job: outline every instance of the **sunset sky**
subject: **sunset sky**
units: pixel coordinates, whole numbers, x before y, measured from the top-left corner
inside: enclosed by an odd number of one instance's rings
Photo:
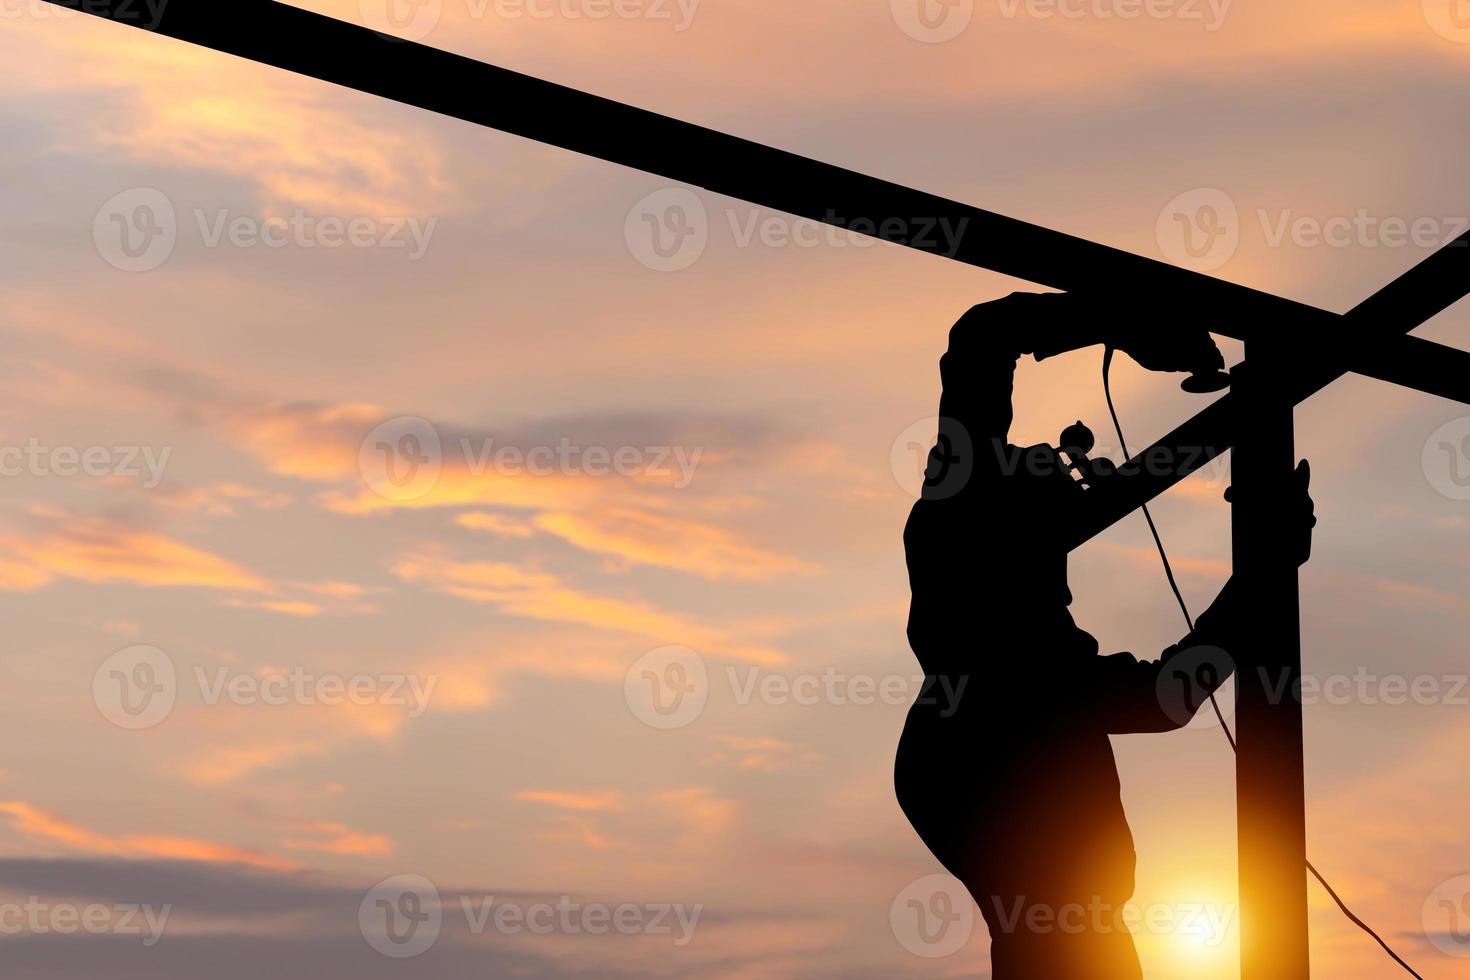
[[[891,763],[918,666],[906,646],[902,527],[913,498],[910,442],[932,437],[945,332],[969,305],[1030,286],[940,258],[830,232],[702,191],[27,0],[0,0],[1,128],[0,606],[6,623],[0,709],[0,957],[14,978],[694,977],[703,980],[989,976],[982,923],[941,949],[905,930],[909,899],[930,905],[939,869],[894,802]],[[423,0],[395,29],[436,46],[1328,308],[1345,311],[1470,226],[1470,15],[1457,0],[964,0],[920,14],[915,0]],[[1470,630],[1470,408],[1367,379],[1344,378],[1298,412],[1298,450],[1312,462],[1319,527],[1302,583],[1305,672],[1324,690],[1305,707],[1310,854],[1351,904],[1429,978],[1470,978],[1470,949],[1445,934],[1470,927],[1470,693],[1463,639]],[[1233,758],[1217,724],[1204,720],[1178,733],[1114,739],[1139,857],[1137,904],[1167,923],[1136,938],[1149,978],[1237,977]],[[1104,647],[1152,657],[1184,630],[1138,514],[1073,554],[1074,614]],[[1227,460],[1163,497],[1154,509],[1190,606],[1201,611],[1230,572]],[[1019,369],[1015,443],[1049,442],[1080,417],[1114,458],[1094,349]],[[697,925],[605,935],[495,927],[473,917],[494,905],[697,910]],[[384,955],[360,921],[387,880],[432,884],[442,933],[414,958]],[[1121,360],[1113,384],[1130,442],[1141,447],[1209,402]],[[1397,969],[1313,887],[1312,958],[1320,977],[1379,980]],[[170,907],[156,944],[117,928],[95,936],[10,927],[8,908]],[[1192,257],[1172,232],[1181,208],[1201,221],[1224,221],[1221,249]],[[384,30],[385,0],[319,0],[298,5]],[[649,707],[647,677],[699,688],[683,717]],[[698,252],[652,249],[646,217],[696,229]],[[1470,347],[1463,305],[1426,324],[1418,336]],[[165,685],[153,716],[136,716],[119,680]]]

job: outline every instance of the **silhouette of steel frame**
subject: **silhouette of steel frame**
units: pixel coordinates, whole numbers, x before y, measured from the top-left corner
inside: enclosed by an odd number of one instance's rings
[[[821,162],[269,0],[164,0],[152,9],[140,0],[47,0],[90,14],[567,149],[849,230],[875,229],[874,237],[1062,290],[1107,295],[1127,288],[1130,301],[1245,341],[1247,361],[1234,370],[1240,381],[1233,391],[1121,466],[1120,475],[1091,494],[1075,548],[1230,448],[1238,447],[1233,471],[1235,571],[1256,619],[1271,628],[1238,657],[1238,809],[1242,910],[1242,975],[1250,980],[1296,980],[1308,976],[1301,704],[1296,698],[1273,698],[1265,682],[1300,678],[1298,570],[1272,548],[1287,517],[1277,509],[1289,498],[1294,458],[1292,408],[1346,373],[1358,373],[1470,403],[1470,354],[1406,335],[1470,291],[1470,233],[1457,239],[1343,316]],[[956,249],[942,251],[919,234],[942,219],[966,230]]]

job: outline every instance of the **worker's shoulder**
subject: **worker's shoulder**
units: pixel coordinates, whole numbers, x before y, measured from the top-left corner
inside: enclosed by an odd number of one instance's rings
[[[1064,293],[1013,292],[1008,295],[972,306],[956,321],[949,334],[951,351],[998,344],[1009,346],[1006,342],[1011,337],[1008,327],[1034,321],[1037,317],[1050,316],[1058,307],[1059,299],[1069,295]]]

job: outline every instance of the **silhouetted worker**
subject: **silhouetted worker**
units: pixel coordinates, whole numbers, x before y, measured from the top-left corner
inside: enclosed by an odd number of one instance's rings
[[[1230,660],[1199,647],[1231,649],[1245,637],[1229,583],[1186,638],[1151,663],[1123,653],[1100,657],[1097,641],[1073,622],[1067,578],[1068,526],[1085,491],[1060,467],[1050,446],[1025,450],[1008,444],[1014,367],[1022,352],[1041,358],[1096,344],[1110,344],[1153,370],[1214,371],[1224,362],[1204,329],[1138,329],[1070,294],[1014,294],[973,308],[955,325],[943,360],[940,436],[904,534],[912,596],[907,636],[926,674],[946,676],[962,695],[957,705],[920,703],[911,710],[898,752],[895,787],[904,812],[936,857],[968,888],[990,927],[993,980],[1132,980],[1142,975],[1131,935],[1120,916],[1134,889],[1135,854],[1109,735],[1179,729],[1230,673]],[[1311,507],[1306,463],[1299,466],[1294,540],[1281,542],[1304,563],[1310,552]],[[1182,691],[1161,675],[1170,661],[1191,683]]]

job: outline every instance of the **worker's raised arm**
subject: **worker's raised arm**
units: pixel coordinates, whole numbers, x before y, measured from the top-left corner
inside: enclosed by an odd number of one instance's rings
[[[1016,362],[1022,354],[1035,354],[1038,359],[1102,342],[1103,338],[1081,313],[1083,304],[1069,293],[1016,293],[972,307],[950,330],[948,350],[940,360],[942,384],[939,442],[930,458],[929,487],[942,484],[948,473],[947,464],[963,454],[961,447],[975,455],[964,468],[963,482],[1000,473],[1013,415],[1012,399]]]

